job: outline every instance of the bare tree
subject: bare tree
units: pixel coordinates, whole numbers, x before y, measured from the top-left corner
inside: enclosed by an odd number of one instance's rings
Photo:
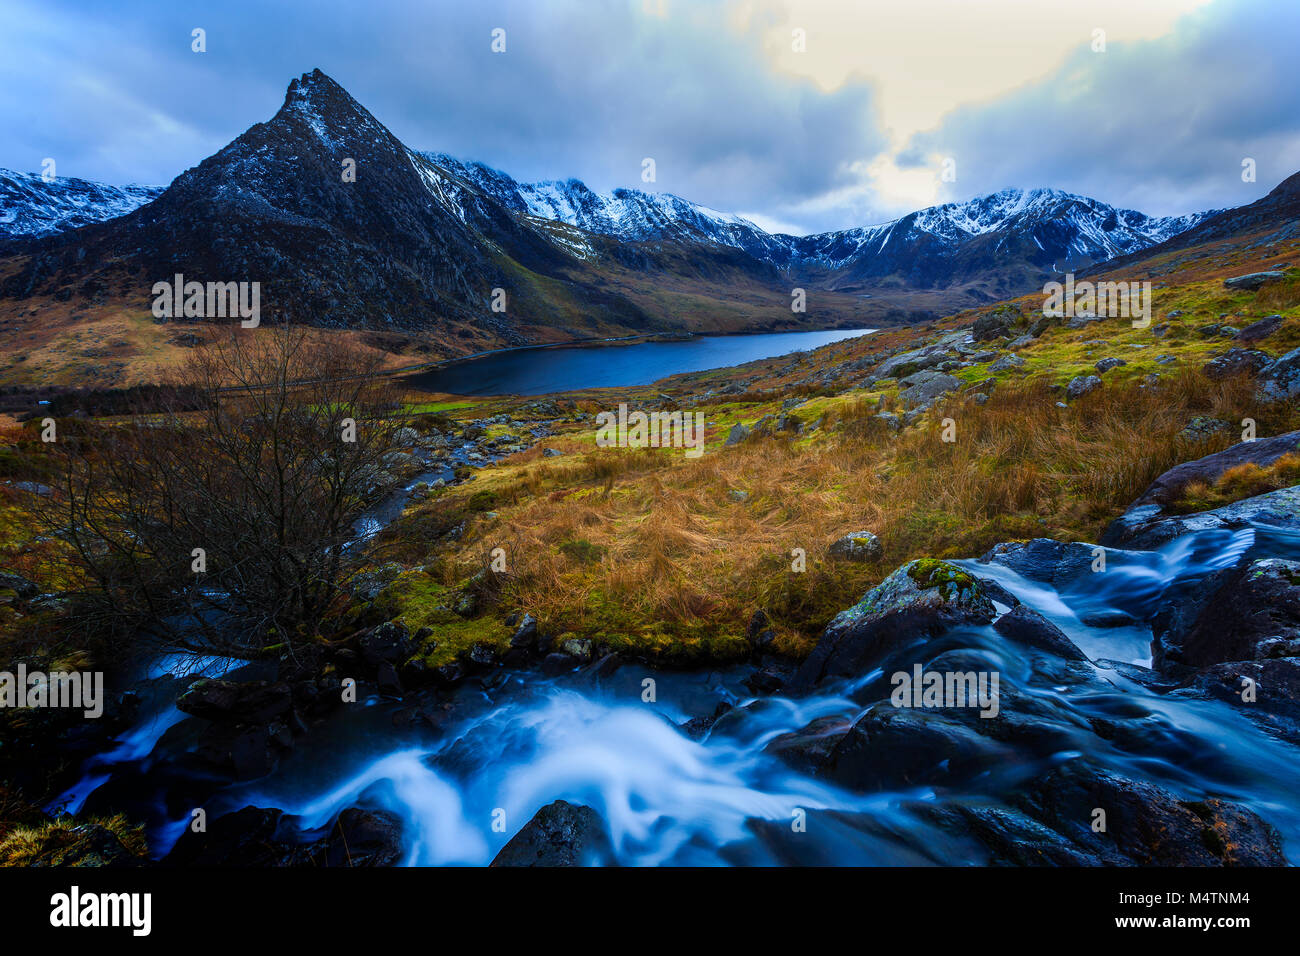
[[[384,456],[393,449],[395,394],[375,359],[336,340],[323,343],[287,327],[235,331],[230,338],[197,351],[179,376],[188,396],[198,396],[198,412],[171,405],[133,415],[129,421],[86,427],[47,446],[56,461],[59,486],[41,505],[49,530],[66,542],[69,578],[77,582],[83,613],[120,637],[150,637],[173,649],[251,659],[272,649],[292,652],[317,635],[355,570],[346,547],[363,512],[385,489]]]

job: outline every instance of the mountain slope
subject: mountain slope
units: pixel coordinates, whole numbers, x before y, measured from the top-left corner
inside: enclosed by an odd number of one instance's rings
[[[38,237],[54,234],[127,214],[158,197],[166,187],[131,185],[116,187],[75,178],[57,178],[48,182],[40,176],[0,169],[0,238]]]
[[[33,336],[44,336],[52,355],[67,347],[52,330],[84,320],[89,309],[155,323],[149,313],[153,285],[179,274],[198,282],[258,282],[264,321],[290,320],[324,328],[393,335],[376,346],[402,352],[416,335],[421,355],[454,355],[505,345],[655,331],[736,331],[871,326],[918,320],[1037,289],[1055,271],[1154,243],[1200,219],[1159,220],[1054,190],[1009,190],[966,203],[933,207],[882,225],[805,237],[768,234],[751,222],[671,196],[623,189],[602,196],[578,182],[522,184],[495,170],[409,149],[338,84],[317,70],[292,81],[279,111],[182,175],[152,201],[101,222],[49,235],[34,210],[49,201],[50,185],[24,180],[23,236],[0,242],[0,317],[13,341],[34,349]],[[84,185],[67,197],[101,195],[104,202],[82,202],[82,217],[114,214],[149,194]],[[791,312],[792,290],[807,290],[807,312]],[[505,311],[491,309],[495,289],[505,292]],[[12,364],[0,376],[39,368]],[[72,224],[49,213],[42,222]]]
[[[577,179],[521,184],[507,174],[480,163],[466,163],[446,154],[424,153],[430,161],[457,178],[472,185],[512,210],[537,218],[565,224],[589,232],[631,242],[676,241],[736,248],[759,260],[781,267],[790,263],[790,236],[771,235],[747,219],[705,207],[668,193],[650,193],[629,189],[617,189],[607,195],[595,192]]]
[[[26,260],[0,287],[3,295],[18,298],[43,294],[147,298],[152,285],[181,272],[190,280],[260,282],[264,315],[328,327],[463,330],[469,337],[505,342],[523,341],[517,327],[527,315],[492,313],[487,305],[492,288],[525,289],[524,274],[549,274],[561,284],[550,295],[581,307],[594,304],[580,287],[567,288],[561,271],[575,262],[561,247],[479,194],[457,194],[424,159],[412,153],[334,81],[317,71],[292,81],[282,107],[269,122],[256,124],[226,147],[176,179],[156,201],[127,215],[62,236],[34,240],[17,247]],[[631,303],[614,301],[602,309],[616,320],[644,324],[646,318]],[[344,181],[345,160],[355,161],[355,182]],[[522,290],[515,303],[521,308],[537,297]],[[535,302],[533,321],[545,321],[545,310]]]
[[[926,208],[892,222],[801,237],[768,233],[748,220],[711,209],[670,194],[618,189],[608,194],[596,193],[578,180],[521,183],[504,173],[479,163],[466,163],[445,154],[427,153],[430,161],[514,210],[627,241],[672,240],[734,247],[797,278],[823,278],[830,287],[851,291],[871,280],[895,276],[918,288],[939,288],[970,280],[1013,262],[1024,266],[1016,272],[1046,276],[1072,270],[1162,242],[1218,213],[1214,211],[1158,219],[1055,189],[1009,189],[968,201]]]
[[[865,291],[897,283],[920,288],[964,288],[991,301],[1022,293],[1061,273],[1075,271],[1135,249],[1147,248],[1203,220],[1213,212],[1158,220],[1132,210],[1121,210],[1092,199],[1052,189],[1009,189],[970,201],[928,208],[880,226],[804,238],[795,249],[805,263],[822,262],[828,286],[841,291]]]
[[[1282,182],[1264,197],[1251,204],[1210,214],[1187,230],[1181,231],[1157,244],[1114,259],[1089,270],[1087,274],[1128,269],[1142,269],[1153,263],[1172,260],[1182,253],[1194,250],[1197,257],[1223,256],[1240,249],[1243,245],[1264,246],[1300,239],[1300,173],[1296,173]]]

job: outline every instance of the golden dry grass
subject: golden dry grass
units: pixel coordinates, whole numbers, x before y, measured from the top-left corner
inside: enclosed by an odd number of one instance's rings
[[[1117,383],[1059,409],[1059,393],[1040,383],[999,389],[983,408],[955,397],[918,427],[894,435],[875,417],[877,402],[849,394],[827,408],[824,427],[806,437],[756,439],[728,449],[713,445],[704,457],[692,460],[673,450],[594,449],[589,430],[571,432],[556,441],[571,453],[560,459],[543,459],[536,448],[481,474],[479,480],[421,509],[427,513],[460,508],[471,494],[484,505],[470,514],[464,535],[438,563],[447,582],[483,566],[490,549],[502,546],[509,557],[508,573],[497,597],[503,609],[520,608],[534,613],[552,633],[570,633],[672,660],[743,653],[745,625],[755,608],[764,608],[776,622],[780,647],[802,652],[830,617],[895,567],[916,556],[975,556],[998,541],[1043,536],[1094,541],[1106,524],[1166,468],[1230,444],[1228,433],[1195,445],[1178,435],[1190,418],[1203,414],[1234,422],[1251,415],[1265,435],[1300,426],[1300,412],[1258,406],[1245,379],[1214,383],[1188,370],[1153,389]],[[832,563],[825,552],[834,539],[859,529],[875,532],[884,546],[881,560],[866,564]],[[956,441],[941,440],[941,421],[948,417],[956,426]],[[806,551],[806,571],[792,571],[794,549]]]
[[[124,848],[134,856],[143,857],[147,851],[143,827],[130,824],[122,813],[110,817],[87,820],[60,818],[48,822],[34,823],[0,824],[0,866],[29,866],[39,862],[45,865],[59,865],[70,856],[79,856],[85,837],[75,829],[85,823],[92,823],[105,828],[120,840]],[[82,862],[88,865],[98,865],[98,857],[92,853],[89,859]]]

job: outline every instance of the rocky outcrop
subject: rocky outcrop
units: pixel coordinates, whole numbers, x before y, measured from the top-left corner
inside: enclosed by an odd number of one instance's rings
[[[737,422],[731,428],[725,441],[725,446],[733,446],[741,443],[748,438],[750,431],[744,424]]]
[[[1284,455],[1300,451],[1300,430],[1284,434],[1236,444],[1222,451],[1176,466],[1161,474],[1132,504],[1139,505],[1152,503],[1167,504],[1177,499],[1185,487],[1192,482],[1212,484],[1228,469],[1248,463],[1266,467]]]
[[[249,806],[209,821],[204,832],[187,829],[162,862],[172,866],[295,867],[372,867],[391,866],[400,862],[403,854],[401,820],[391,813],[353,807],[345,809],[322,831],[303,831],[300,818],[285,814],[281,809]]]
[[[915,373],[901,380],[898,399],[905,408],[914,408],[926,406],[941,396],[957,390],[962,384],[960,380],[948,374],[930,370]]]
[[[1260,400],[1275,402],[1293,400],[1300,396],[1300,349],[1294,349],[1270,364],[1260,372],[1257,384],[1257,392]]]
[[[973,804],[927,812],[943,826],[975,836],[992,854],[991,862],[1022,866],[1061,865],[1175,866],[1285,866],[1281,835],[1249,810],[1221,800],[1188,800],[1153,784],[1128,779],[1076,763],[1029,783],[1013,807],[1004,809]]]
[[[1241,442],[1226,449],[1174,467],[1160,475],[1106,530],[1101,539],[1102,545],[1135,549],[1154,548],[1187,531],[1213,527],[1239,527],[1252,520],[1288,525],[1295,520],[1297,503],[1294,489],[1283,489],[1196,515],[1170,515],[1165,508],[1178,499],[1191,483],[1212,485],[1228,470],[1244,464],[1268,467],[1285,455],[1296,453],[1300,446],[1300,431],[1248,442]]]
[[[293,705],[291,686],[283,682],[251,681],[239,682],[215,679],[202,679],[194,682],[181,694],[176,703],[177,708],[185,713],[216,722],[243,723],[263,723],[286,714]]]
[[[860,675],[889,651],[960,624],[991,624],[997,612],[978,580],[955,564],[924,558],[902,566],[864,596],[857,605],[839,614],[828,626],[817,645],[791,681],[791,690],[807,690],[827,677]]]
[[[1282,315],[1270,315],[1241,329],[1236,336],[1237,340],[1247,342],[1259,341],[1272,335],[1282,326],[1284,319]]]
[[[993,625],[997,633],[1021,645],[1046,651],[1063,660],[1084,661],[1089,659],[1061,629],[1030,607],[1020,604],[1001,616]]]
[[[1166,627],[1158,636],[1158,662],[1200,668],[1222,663],[1287,657],[1300,658],[1300,562],[1272,558],[1252,561],[1243,568],[1217,580],[1215,588],[1196,617],[1182,626]]]
[[[970,724],[946,713],[896,708],[886,702],[874,706],[835,743],[818,769],[819,775],[852,790],[871,791],[919,786],[943,785],[970,778],[1001,761],[1011,759],[1013,751]]]
[[[1135,505],[1108,526],[1101,539],[1102,544],[1109,547],[1123,547],[1134,550],[1153,550],[1185,534],[1215,529],[1233,530],[1259,524],[1288,528],[1300,528],[1300,485],[1244,499],[1212,510],[1184,515],[1168,515],[1159,504]]]
[[[1247,661],[1236,661],[1208,666],[1186,677],[1177,688],[1169,692],[1176,697],[1206,697],[1222,701],[1245,714],[1272,735],[1300,746],[1300,657],[1292,657]]]
[[[1237,375],[1245,375],[1256,376],[1273,362],[1272,358],[1266,353],[1256,349],[1233,348],[1206,363],[1201,369],[1207,377],[1214,379],[1222,379]]]
[[[1265,284],[1285,278],[1285,273],[1278,270],[1270,270],[1228,278],[1224,280],[1224,286],[1229,289],[1252,290],[1257,290]]]
[[[978,559],[982,564],[996,564],[1014,571],[1026,579],[1060,588],[1090,572],[1094,559],[1094,546],[1080,543],[1058,541],[1054,539],[1041,538],[1025,542],[1009,542],[996,545]]]
[[[491,863],[493,867],[517,866],[530,867],[564,867],[617,865],[604,823],[596,812],[588,807],[557,800],[539,810],[529,822],[506,844]]]

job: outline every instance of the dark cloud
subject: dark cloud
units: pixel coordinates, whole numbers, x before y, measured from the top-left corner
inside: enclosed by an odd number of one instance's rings
[[[670,191],[721,209],[767,208],[812,197],[844,183],[845,159],[877,153],[884,145],[865,86],[823,94],[810,82],[771,73],[756,35],[732,32],[721,5],[680,6],[664,21],[642,15],[639,4],[500,2],[228,2],[214,8],[127,0],[113,4],[19,5],[13,16],[19,25],[1,73],[0,114],[8,131],[0,164],[34,171],[46,155],[58,159],[59,173],[113,181],[166,182],[278,108],[289,79],[316,66],[329,73],[409,145],[490,163],[522,179],[579,177],[599,189],[630,186]],[[190,32],[197,26],[206,30],[207,53],[192,53]],[[506,29],[506,53],[491,52],[491,30]],[[656,160],[657,182],[641,183],[642,159]]]
[[[44,2],[6,0],[5,30],[0,39],[0,166],[37,171],[44,156],[56,158],[59,173],[114,182],[167,182],[279,108],[289,79],[317,66],[332,75],[408,144],[494,165],[524,180],[579,177],[598,189],[639,186],[643,158],[657,160],[657,188],[727,211],[747,210],[809,232],[861,224],[898,199],[875,194],[860,171],[889,148],[865,78],[826,94],[808,81],[772,71],[758,31],[770,22],[759,15],[739,34],[721,3],[674,3],[663,21],[643,14],[640,0],[620,4],[561,0],[490,0],[468,3],[378,0],[193,3],[150,0]],[[961,179],[945,198],[963,198],[1010,186],[1052,185],[1159,214],[1248,202],[1300,166],[1300,94],[1290,68],[1300,30],[1300,5],[1253,0],[1220,0],[1157,41],[1112,45],[1103,55],[1082,48],[1053,75],[980,106],[954,111],[936,131],[915,137],[893,160],[902,169],[926,166],[934,154],[955,156]],[[1259,162],[1258,184],[1240,183],[1240,161],[1248,155]],[[507,53],[490,52],[491,29],[507,29]],[[207,30],[207,53],[190,52],[192,28]]]

